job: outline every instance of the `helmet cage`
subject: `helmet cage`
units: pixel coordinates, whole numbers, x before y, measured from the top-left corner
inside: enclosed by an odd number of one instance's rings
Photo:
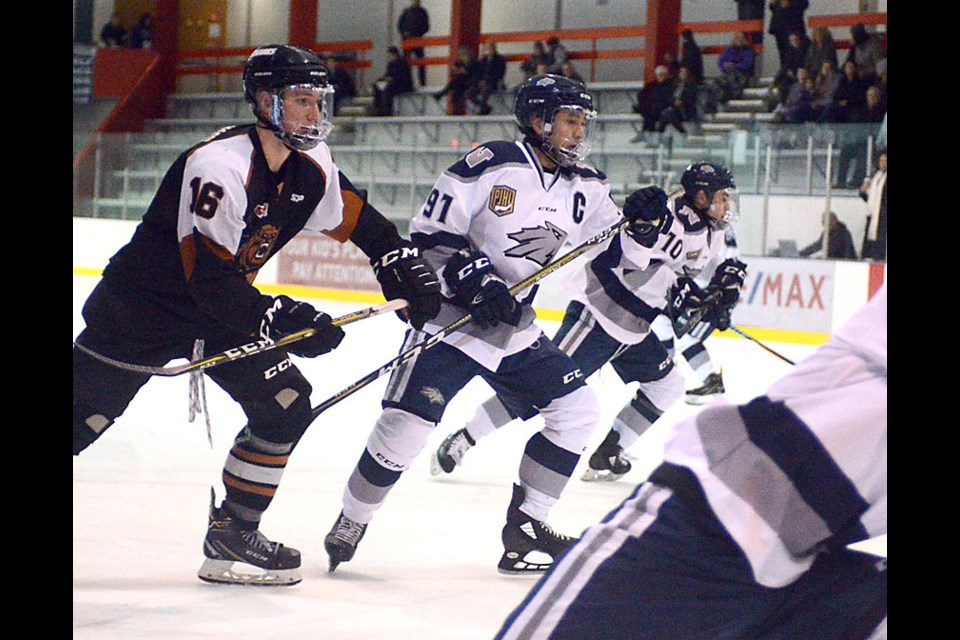
[[[553,160],[560,166],[571,166],[579,162],[583,162],[592,149],[592,141],[594,128],[590,123],[597,115],[596,111],[590,110],[578,105],[560,105],[551,113],[549,118],[543,112],[542,136],[539,137],[540,148]],[[566,145],[574,142],[568,138],[558,141],[554,144],[551,140],[553,136],[556,116],[565,110],[583,113],[585,136],[573,146]]]
[[[308,84],[286,86],[271,92],[270,120],[259,117],[265,123],[284,144],[296,150],[305,151],[313,148],[326,139],[334,127],[332,120],[334,88],[329,85],[324,86]],[[319,93],[318,104],[320,112],[320,120],[315,124],[297,124],[294,129],[288,130],[284,125],[284,113],[283,102],[284,94],[292,90],[307,90]]]

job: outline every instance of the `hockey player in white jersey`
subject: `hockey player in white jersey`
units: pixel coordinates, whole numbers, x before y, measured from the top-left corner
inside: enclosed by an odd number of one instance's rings
[[[685,400],[688,404],[700,405],[704,404],[725,393],[722,373],[722,369],[718,369],[704,343],[715,330],[723,331],[730,327],[732,306],[717,313],[714,321],[702,321],[681,336],[677,336],[670,318],[666,315],[660,315],[651,326],[672,358],[682,357],[700,381],[701,385],[686,391]],[[714,257],[707,266],[695,280],[700,286],[707,287],[717,268],[723,261],[732,258],[741,259],[735,231],[731,224],[724,229],[724,251]]]
[[[493,141],[478,146],[441,174],[426,202],[411,224],[411,238],[441,278],[445,300],[438,315],[419,330],[409,329],[402,347],[403,351],[469,313],[474,320],[392,372],[382,403],[382,412],[345,487],[342,509],[325,541],[332,571],[352,558],[376,510],[424,446],[452,398],[477,375],[499,392],[537,409],[544,417],[544,427],[527,442],[501,534],[504,550],[497,569],[505,573],[543,572],[574,539],[554,532],[545,522],[576,466],[599,419],[600,408],[577,363],[552,343],[534,322],[533,289],[513,297],[508,289],[548,264],[566,243],[575,246],[626,218],[633,221],[633,236],[617,235],[609,243],[632,260],[645,264],[662,225],[668,222],[661,206],[652,218],[642,219],[649,209],[620,212],[611,197],[605,175],[581,162],[589,149],[590,131],[595,114],[592,98],[581,83],[555,75],[538,75],[526,81],[518,91],[514,110],[523,141]]]
[[[745,264],[733,258],[722,261],[705,291],[691,282],[724,247],[724,229],[736,219],[738,195],[730,172],[721,166],[701,161],[688,167],[680,179],[684,194],[668,204],[666,194],[658,187],[646,187],[628,197],[623,211],[643,210],[648,218],[663,210],[671,222],[657,239],[652,252],[638,261],[621,250],[622,243],[611,243],[584,265],[572,282],[571,299],[554,342],[577,363],[587,378],[608,362],[624,383],[639,382],[635,396],[619,412],[610,431],[590,458],[582,479],[615,481],[630,470],[631,464],[623,454],[684,392],[684,378],[650,326],[663,311],[669,311],[668,299],[679,298],[673,312],[678,322],[707,299],[715,300],[698,314],[706,320],[714,320],[736,304],[745,276]],[[452,472],[476,441],[518,417],[525,420],[537,414],[535,407],[521,404],[500,392],[482,404],[465,427],[449,435],[432,456],[431,472],[435,475]],[[677,296],[670,292],[676,286]]]
[[[583,640],[617,638],[641,640],[796,639],[857,640],[886,638],[887,582],[886,559],[850,549],[848,545],[887,534],[887,289],[886,284],[825,343],[759,396],[739,406],[722,399],[671,426],[664,449],[664,462],[617,508],[586,532],[510,615],[497,635],[496,640]]]

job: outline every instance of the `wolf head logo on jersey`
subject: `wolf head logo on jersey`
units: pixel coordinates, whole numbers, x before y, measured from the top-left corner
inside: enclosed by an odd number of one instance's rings
[[[516,199],[516,189],[507,186],[497,185],[491,191],[488,203],[488,209],[498,216],[504,216],[513,213]]]
[[[521,257],[529,259],[542,266],[548,264],[553,258],[567,236],[567,232],[546,220],[545,225],[531,228],[524,228],[517,232],[507,234],[510,239],[517,241],[517,245],[505,251],[504,254],[511,257]]]

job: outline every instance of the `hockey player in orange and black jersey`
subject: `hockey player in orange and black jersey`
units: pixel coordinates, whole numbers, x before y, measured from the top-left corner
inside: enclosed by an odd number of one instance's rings
[[[159,366],[178,358],[190,358],[195,339],[213,353],[258,339],[273,340],[306,329],[316,330],[312,336],[270,351],[209,369],[206,374],[241,405],[249,421],[236,438],[222,471],[226,496],[219,508],[212,503],[200,577],[206,581],[278,585],[300,582],[300,552],[269,540],[258,530],[261,517],[271,502],[290,454],[311,421],[310,384],[288,359],[288,353],[313,358],[337,348],[345,334],[327,314],[288,297],[263,295],[252,284],[259,268],[301,230],[322,232],[341,242],[351,241],[368,256],[387,299],[405,298],[409,304],[400,314],[418,329],[438,312],[441,298],[438,276],[398,231],[338,169],[324,140],[332,128],[332,88],[319,57],[307,50],[280,44],[256,48],[245,64],[242,87],[258,123],[224,129],[181,154],[169,170],[130,242],[114,255],[82,310],[86,325],[76,343],[107,357]],[[150,376],[108,366],[75,347],[73,358],[73,447],[76,456],[98,439],[126,408]]]

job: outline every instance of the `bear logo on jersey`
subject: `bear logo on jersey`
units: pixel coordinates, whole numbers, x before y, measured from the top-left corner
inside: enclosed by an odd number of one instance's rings
[[[510,187],[501,185],[497,185],[491,191],[488,203],[488,207],[492,212],[498,216],[503,216],[508,215],[514,212],[516,196],[516,190]]]
[[[279,234],[279,230],[274,226],[267,224],[259,228],[240,248],[237,254],[237,262],[242,272],[246,272],[259,269],[271,254],[273,246]]]

